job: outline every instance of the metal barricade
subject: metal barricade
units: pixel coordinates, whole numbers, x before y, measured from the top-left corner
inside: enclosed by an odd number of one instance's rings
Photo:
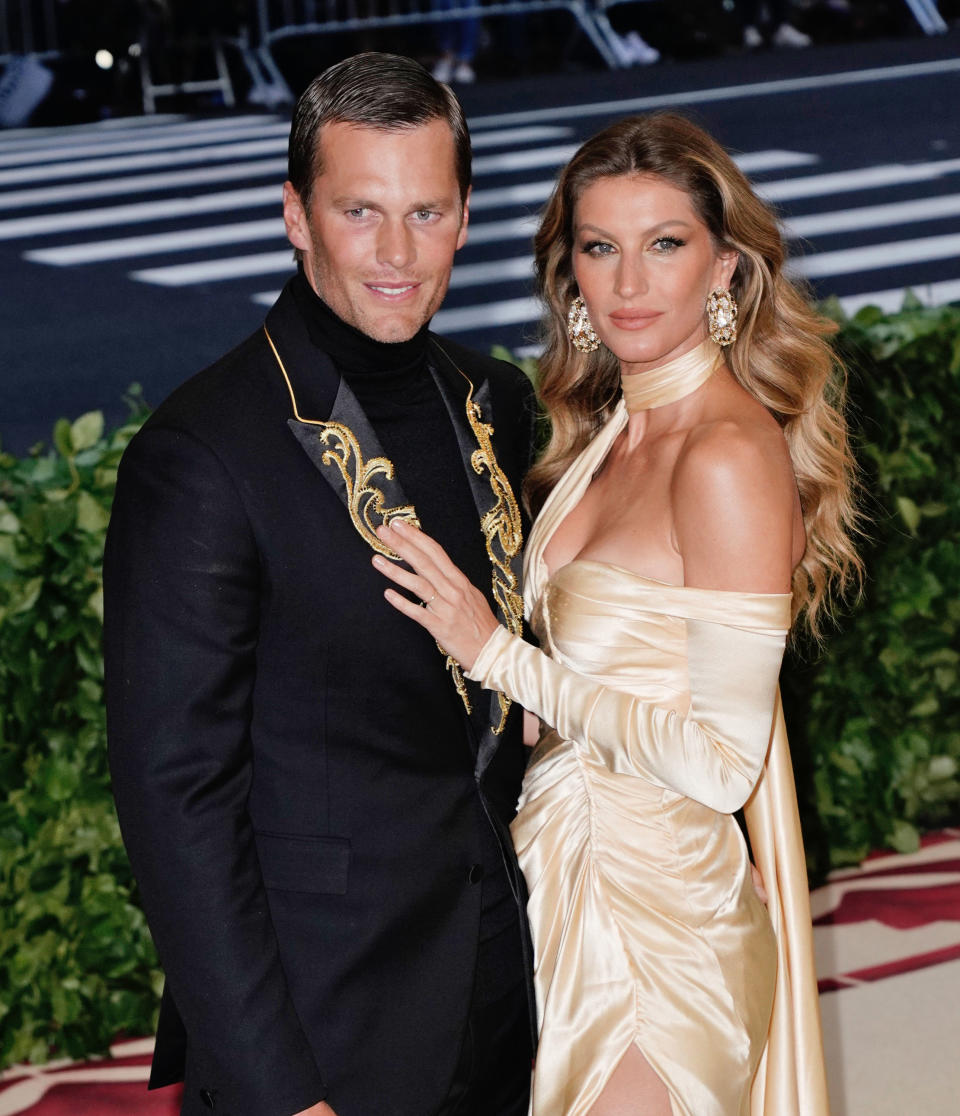
[[[618,65],[606,35],[599,28],[590,0],[447,0],[442,4],[433,0],[257,0],[259,44],[260,52],[268,58],[272,45],[284,39],[302,35],[357,31],[373,28],[407,27],[475,18],[516,15],[562,10],[570,14],[605,63],[613,69]]]
[[[928,35],[944,33],[948,30],[947,24],[939,13],[936,0],[905,0],[913,15],[924,32]]]
[[[7,64],[15,57],[32,56],[38,59],[45,60],[57,57],[60,52],[57,31],[55,0],[0,0],[0,66]]]

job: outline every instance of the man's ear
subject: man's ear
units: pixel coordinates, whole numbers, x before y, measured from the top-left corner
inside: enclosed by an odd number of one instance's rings
[[[290,181],[285,181],[283,188],[283,214],[287,237],[293,247],[302,251],[309,251],[311,247],[311,242],[305,209],[297,192]]]
[[[456,245],[457,251],[466,243],[469,219],[469,207],[472,187],[468,187],[467,193],[464,199],[462,213],[461,225]]]

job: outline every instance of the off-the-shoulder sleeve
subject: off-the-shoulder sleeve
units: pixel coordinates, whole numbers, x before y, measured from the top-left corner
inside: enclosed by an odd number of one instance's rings
[[[691,703],[687,714],[640,699],[628,692],[601,685],[558,662],[499,627],[483,647],[468,676],[485,687],[499,689],[592,754],[613,772],[640,776],[722,812],[731,813],[743,806],[758,781],[770,740],[786,631],[745,629],[710,621],[687,619],[687,648]]]

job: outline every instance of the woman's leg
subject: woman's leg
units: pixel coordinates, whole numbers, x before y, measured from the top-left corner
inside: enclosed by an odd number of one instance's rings
[[[590,1109],[589,1116],[671,1116],[672,1112],[668,1091],[660,1078],[635,1044],[631,1044],[606,1084],[599,1098]]]

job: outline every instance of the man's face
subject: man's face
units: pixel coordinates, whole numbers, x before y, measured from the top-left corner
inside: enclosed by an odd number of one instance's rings
[[[323,125],[320,135],[322,173],[314,180],[309,205],[305,210],[290,181],[284,184],[284,217],[289,241],[303,252],[305,272],[315,291],[340,318],[380,342],[398,342],[410,339],[433,316],[445,297],[455,253],[466,240],[468,209],[461,204],[455,166],[453,133],[445,120],[433,120],[423,126],[392,132],[340,122]]]

